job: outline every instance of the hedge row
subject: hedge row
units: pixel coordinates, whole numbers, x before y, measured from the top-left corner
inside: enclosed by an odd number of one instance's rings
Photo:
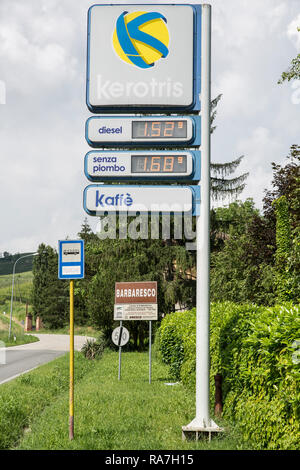
[[[300,345],[295,342],[300,340],[300,326],[299,305],[286,304],[268,308],[248,304],[240,305],[229,302],[211,304],[210,336],[211,376],[211,402],[213,406],[214,392],[214,375],[219,372],[223,377],[223,401],[224,417],[238,422],[244,434],[245,439],[251,439],[258,449],[300,449],[300,395],[299,386],[300,372],[299,368],[300,358],[299,351]],[[163,320],[156,336],[156,349],[160,359],[170,367],[170,373],[173,379],[180,380],[189,387],[195,387],[196,314],[194,310],[169,314]]]

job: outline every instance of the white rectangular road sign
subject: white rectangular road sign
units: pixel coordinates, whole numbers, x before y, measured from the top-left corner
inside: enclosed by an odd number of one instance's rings
[[[200,208],[200,186],[179,186],[171,185],[167,186],[159,185],[152,186],[148,185],[143,186],[135,185],[109,185],[93,184],[86,187],[84,191],[84,199],[83,203],[85,211],[90,215],[100,215],[106,212],[127,212],[128,214],[137,212],[146,213],[150,212],[159,213],[190,213],[195,216]]]
[[[87,105],[92,112],[109,112],[118,109],[123,112],[145,108],[158,112],[162,109],[199,111],[199,62],[195,62],[199,45],[200,9],[191,5],[139,4],[112,4],[108,5],[93,5],[88,11],[88,51],[87,74]]]
[[[131,320],[141,320],[150,321],[154,320],[154,321],[158,319],[158,309],[157,304],[148,304],[150,303],[136,304],[131,303],[129,304],[114,304],[114,320],[122,321]]]

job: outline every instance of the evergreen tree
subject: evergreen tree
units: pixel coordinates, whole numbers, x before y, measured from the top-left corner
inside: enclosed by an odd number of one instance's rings
[[[33,265],[33,279],[32,304],[34,317],[39,315],[42,319],[45,326],[51,328],[58,328],[63,326],[67,323],[69,307],[68,286],[66,282],[58,279],[58,256],[56,252],[52,247],[41,244],[38,249],[38,255],[34,258]]]
[[[244,156],[241,156],[230,162],[224,163],[217,163],[211,162],[211,193],[212,199],[216,201],[228,199],[231,201],[236,198],[243,190],[245,186],[245,181],[249,174],[248,172],[233,178],[227,178],[234,173],[240,164]],[[220,93],[211,103],[211,133],[215,132],[216,126],[213,125],[216,116],[216,107],[222,96]]]
[[[88,222],[88,221],[87,217],[85,217],[82,225],[81,226],[81,231],[77,234],[79,238],[85,241],[86,242],[92,241],[96,239],[96,235],[93,232]]]

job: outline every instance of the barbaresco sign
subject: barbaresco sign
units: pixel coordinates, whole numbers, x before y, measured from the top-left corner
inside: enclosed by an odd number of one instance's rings
[[[139,304],[144,303],[148,303],[152,304],[157,303],[157,281],[146,281],[144,282],[117,282],[115,285],[115,304],[125,304],[134,303]]]

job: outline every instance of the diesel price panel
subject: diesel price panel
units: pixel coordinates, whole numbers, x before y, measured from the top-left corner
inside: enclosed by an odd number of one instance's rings
[[[88,144],[92,147],[98,148],[105,147],[147,146],[147,145],[163,147],[167,145],[186,146],[196,147],[201,145],[200,124],[201,116],[171,116],[167,117],[157,116],[146,117],[116,116],[92,116],[86,122],[86,128],[85,133]]]

